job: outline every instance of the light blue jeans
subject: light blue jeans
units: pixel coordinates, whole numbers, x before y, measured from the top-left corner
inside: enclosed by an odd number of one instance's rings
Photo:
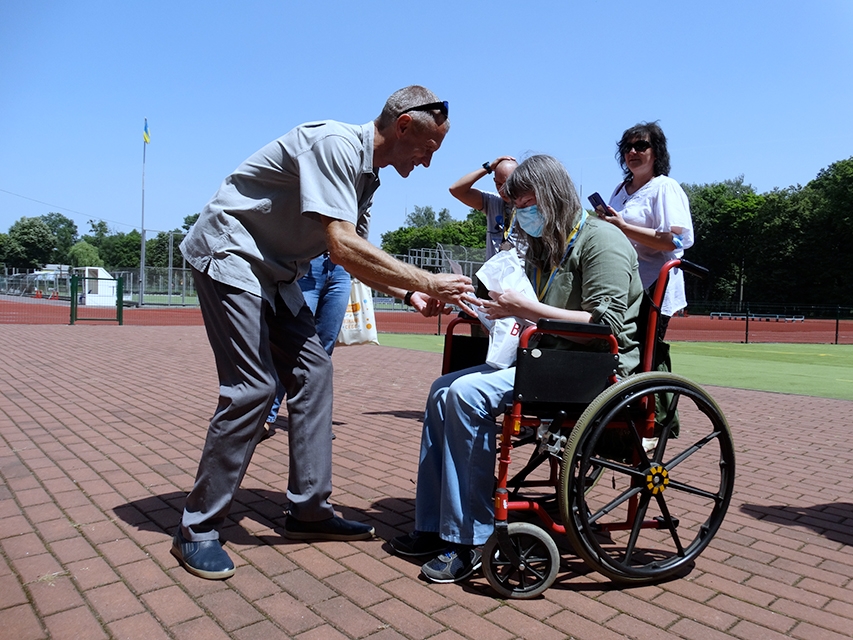
[[[497,371],[486,364],[441,376],[432,385],[425,412],[417,484],[415,529],[424,532],[438,532],[443,540],[453,543],[471,545],[484,545],[494,529],[494,487],[497,435],[496,417],[502,414],[511,401],[515,374],[515,367]]]
[[[351,282],[350,274],[342,267],[332,262],[324,253],[311,261],[309,271],[298,282],[306,302],[314,315],[317,334],[324,349],[331,356],[350,300]],[[267,419],[268,424],[275,422],[285,393],[284,387],[279,383],[277,395]]]

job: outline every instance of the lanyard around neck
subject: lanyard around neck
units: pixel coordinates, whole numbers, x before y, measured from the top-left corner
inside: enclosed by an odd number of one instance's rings
[[[586,211],[582,210],[580,219],[570,233],[566,241],[566,247],[562,258],[560,262],[556,267],[552,268],[551,272],[543,287],[541,280],[542,273],[538,268],[534,267],[534,276],[538,300],[541,302],[550,288],[559,267],[564,263],[570,252],[581,230],[585,223],[587,215]]]
[[[515,221],[516,208],[514,206],[510,214],[509,224],[504,224],[502,241],[506,242],[508,238],[511,234]]]

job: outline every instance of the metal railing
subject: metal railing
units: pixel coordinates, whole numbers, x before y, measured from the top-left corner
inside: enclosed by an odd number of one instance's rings
[[[91,268],[73,270],[68,267],[27,271],[6,269],[0,266],[0,323],[54,324],[92,320],[136,324],[202,324],[191,269],[149,267],[145,271],[146,286],[142,305],[139,300],[139,269],[109,270],[115,279],[84,277]],[[782,325],[788,324],[787,332],[778,340],[796,342],[798,337],[823,326],[821,342],[849,343],[849,327],[853,319],[853,307],[839,305],[744,303],[712,301],[691,301],[684,315],[709,317],[715,324],[737,324],[743,342],[761,341],[764,333],[785,331]],[[441,333],[441,319],[426,319],[398,301],[374,292],[375,311],[380,318],[380,331],[393,333]],[[480,267],[479,256],[445,246],[441,263],[436,262],[436,254],[431,252],[396,257],[414,265],[449,271],[445,264],[448,257],[461,264],[465,273],[473,273]],[[122,286],[108,302],[94,300],[95,294],[90,284],[117,287]],[[74,290],[72,284],[74,272],[81,276]],[[132,308],[132,317],[128,318],[128,307]]]

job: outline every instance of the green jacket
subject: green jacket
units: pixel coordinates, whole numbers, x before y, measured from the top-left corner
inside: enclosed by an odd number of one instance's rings
[[[619,343],[620,362],[619,373],[623,377],[633,372],[640,363],[640,354],[637,321],[642,300],[643,290],[638,270],[637,254],[624,234],[614,226],[591,216],[587,216],[568,257],[559,268],[541,301],[546,304],[565,309],[586,311],[592,315],[592,322],[609,326]],[[595,350],[606,349],[606,342],[598,340],[582,348]],[[536,289],[535,268],[527,260],[527,274]],[[534,240],[528,250],[528,257],[535,255],[538,243]],[[544,289],[550,272],[540,275],[541,285]],[[569,348],[580,348],[563,339],[560,345]]]

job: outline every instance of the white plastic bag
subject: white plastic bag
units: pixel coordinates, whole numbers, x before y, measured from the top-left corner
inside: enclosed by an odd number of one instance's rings
[[[488,290],[503,293],[509,290],[514,290],[533,300],[537,299],[533,288],[515,251],[501,251],[486,262],[476,274],[477,278]],[[493,320],[486,318],[484,312],[477,307],[478,318],[489,331],[490,337],[486,363],[497,369],[504,369],[514,364],[516,358],[520,332],[531,323],[525,320],[512,317]]]
[[[350,303],[344,316],[343,322],[335,344],[345,346],[365,344],[379,344],[378,340],[371,289],[353,277],[351,285]]]
[[[496,369],[505,369],[515,364],[520,334],[523,326],[514,316],[494,321],[490,334],[486,362],[490,366]]]

